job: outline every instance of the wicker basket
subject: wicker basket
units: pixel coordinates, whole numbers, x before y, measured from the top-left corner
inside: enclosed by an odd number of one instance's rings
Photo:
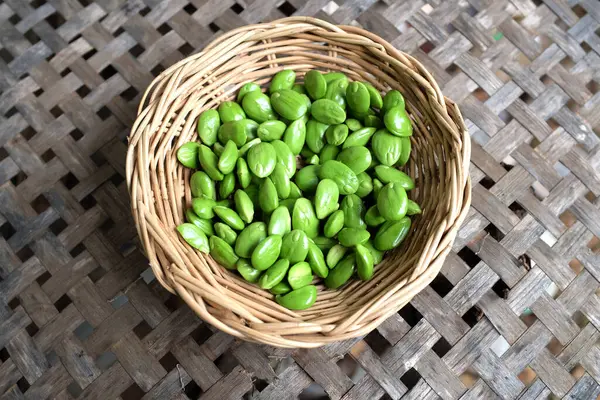
[[[204,320],[227,333],[246,340],[282,347],[314,347],[367,334],[408,302],[437,275],[471,203],[469,174],[470,140],[457,106],[443,95],[429,72],[414,58],[397,50],[376,35],[353,26],[336,26],[315,18],[291,17],[268,23],[242,27],[220,37],[201,52],[185,59],[165,71],[153,81],[143,98],[132,130],[127,158],[127,180],[136,227],[155,275],[164,287],[180,296]],[[331,291],[319,284],[318,302],[309,310],[293,312],[279,306],[268,292],[248,283],[189,246],[178,235],[174,228],[184,220],[184,211],[192,201],[189,186],[190,171],[179,164],[176,158],[176,148],[189,141],[198,140],[195,127],[199,113],[234,97],[240,87],[249,80],[264,84],[281,69],[294,69],[301,80],[305,72],[314,68],[329,71],[343,71],[352,79],[368,81],[381,90],[398,89],[404,94],[409,112],[414,122],[413,151],[406,171],[416,180],[417,188],[410,193],[423,207],[424,215],[414,220],[413,229],[403,246],[387,254],[369,282],[354,280],[339,290]]]

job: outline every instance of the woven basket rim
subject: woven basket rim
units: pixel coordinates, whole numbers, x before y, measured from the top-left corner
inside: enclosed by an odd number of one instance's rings
[[[290,17],[267,23],[248,25],[225,33],[196,54],[189,56],[162,72],[149,86],[142,98],[129,140],[126,167],[126,175],[133,217],[143,248],[157,279],[168,290],[179,295],[202,319],[219,329],[241,339],[282,347],[317,347],[331,342],[363,336],[399,310],[435,278],[451,248],[471,201],[471,184],[469,176],[470,138],[457,105],[445,97],[432,76],[418,60],[398,50],[377,35],[353,26],[335,25],[312,17]],[[401,249],[404,254],[392,253],[380,265],[373,280],[368,282],[353,282],[338,292],[320,291],[318,304],[304,312],[292,312],[277,305],[269,293],[243,281],[214,262],[211,257],[195,251],[179,238],[174,227],[183,221],[183,212],[191,197],[187,183],[190,174],[175,160],[175,150],[195,135],[195,122],[200,112],[230,98],[244,82],[253,80],[263,83],[278,70],[294,67],[300,75],[313,67],[325,70],[342,70],[352,78],[368,80],[379,89],[391,86],[403,89],[415,129],[413,141],[417,159],[410,161],[410,174],[421,183],[418,194],[424,198],[426,211]]]

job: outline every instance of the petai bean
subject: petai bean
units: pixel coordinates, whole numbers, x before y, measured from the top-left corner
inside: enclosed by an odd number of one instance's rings
[[[411,231],[411,217],[423,213],[419,203],[408,198],[407,192],[415,188],[415,181],[401,168],[410,162],[413,125],[402,94],[396,90],[380,93],[381,81],[365,82],[352,81],[343,73],[312,70],[304,74],[304,83],[296,83],[296,71],[286,68],[273,75],[266,94],[256,82],[243,83],[235,101],[222,101],[216,109],[203,110],[197,118],[198,140],[185,143],[176,150],[176,158],[184,166],[193,170],[189,179],[190,190],[182,198],[191,202],[185,212],[186,221],[175,228],[182,239],[193,248],[211,255],[214,260],[225,268],[236,271],[246,281],[257,285],[273,294],[277,303],[291,310],[303,310],[316,303],[318,291],[312,280],[320,278],[329,290],[341,288],[354,276],[364,282],[388,270],[375,268],[383,259],[384,253],[399,246]],[[410,164],[410,172],[420,171]]]

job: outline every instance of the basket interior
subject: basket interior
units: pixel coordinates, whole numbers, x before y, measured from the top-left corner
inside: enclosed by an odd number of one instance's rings
[[[436,275],[452,240],[447,233],[463,207],[464,173],[464,145],[455,121],[462,122],[455,108],[448,106],[429,74],[413,59],[364,37],[353,37],[308,24],[278,33],[259,29],[226,35],[200,53],[166,70],[153,84],[134,128],[140,133],[133,152],[136,159],[135,180],[130,183],[130,191],[134,200],[134,216],[152,266],[162,284],[180,294],[201,317],[234,335],[281,346],[315,345],[365,334],[405,304]],[[354,279],[338,290],[328,290],[320,283],[317,303],[306,311],[292,312],[277,305],[270,294],[216,264],[211,258],[192,249],[176,235],[175,227],[185,221],[184,212],[191,204],[189,181],[191,171],[177,163],[176,148],[189,141],[197,141],[196,120],[201,112],[235,96],[244,83],[254,81],[266,88],[272,76],[282,69],[294,69],[300,82],[310,69],[344,72],[351,80],[368,81],[382,92],[397,88],[404,96],[413,122],[412,152],[409,163],[401,169],[415,179],[416,187],[408,196],[422,205],[423,215],[413,218],[412,231],[400,247],[387,253],[382,263],[376,266],[373,278],[368,283]],[[255,34],[250,41],[248,32]]]

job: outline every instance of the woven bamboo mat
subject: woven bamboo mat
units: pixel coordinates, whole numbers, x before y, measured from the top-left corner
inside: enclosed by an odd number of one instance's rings
[[[5,0],[0,5],[0,393],[3,399],[81,398],[276,399],[294,398],[371,399],[542,399],[546,398],[595,399],[600,395],[600,199],[600,3],[596,0],[353,0],[247,0],[97,0]],[[420,60],[434,75],[446,95],[458,102],[474,140],[472,157],[473,205],[439,277],[401,311],[365,337],[313,350],[289,351],[239,342],[199,321],[186,306],[152,280],[131,220],[123,174],[128,135],[142,91],[158,73],[231,28],[288,15],[311,15],[337,23],[362,25]]]

